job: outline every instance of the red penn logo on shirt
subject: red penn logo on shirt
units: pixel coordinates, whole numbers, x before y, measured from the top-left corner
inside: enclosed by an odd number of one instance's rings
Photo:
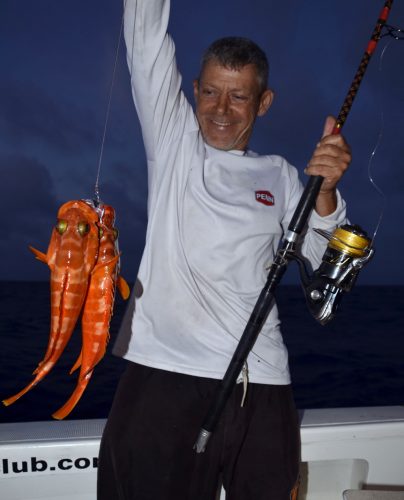
[[[255,195],[256,201],[268,206],[273,206],[275,202],[274,200],[274,196],[268,191],[262,190],[258,191],[255,191]]]

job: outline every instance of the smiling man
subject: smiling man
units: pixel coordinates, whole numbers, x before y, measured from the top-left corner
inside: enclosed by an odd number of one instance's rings
[[[273,100],[273,92],[267,87],[268,63],[264,52],[252,41],[236,37],[221,39],[211,45],[204,55],[199,78],[194,82],[195,112],[181,90],[181,77],[176,65],[174,44],[167,32],[170,7],[168,0],[127,0],[125,7],[125,34],[134,100],[142,129],[148,164],[149,187],[148,210],[149,219],[145,247],[138,275],[143,294],[134,299],[115,346],[115,353],[128,359],[128,366],[119,384],[101,443],[98,488],[98,500],[215,500],[218,488],[222,482],[228,500],[289,500],[297,480],[299,464],[299,426],[291,388],[287,351],[282,339],[276,304],[272,308],[240,376],[227,404],[220,422],[204,454],[196,454],[193,447],[203,419],[228,365],[266,279],[267,270],[303,191],[296,170],[280,155],[259,155],[247,148],[255,120],[267,112]],[[350,162],[349,148],[341,136],[330,135],[334,120],[328,117],[321,137],[305,173],[323,176],[325,180],[310,218],[301,251],[317,268],[325,249],[325,240],[312,230],[317,227],[330,231],[345,221],[345,205],[335,187]]]
[[[265,54],[251,41],[241,38],[225,38],[214,43],[205,54],[202,65],[202,70],[200,78],[194,81],[194,92],[196,104],[196,113],[205,142],[214,147],[228,151],[234,149],[245,151],[256,117],[264,115],[272,103],[273,93],[266,85],[268,74],[268,66]]]

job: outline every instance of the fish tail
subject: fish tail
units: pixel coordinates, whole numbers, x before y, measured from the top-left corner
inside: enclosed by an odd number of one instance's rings
[[[19,392],[13,396],[3,400],[2,403],[6,406],[8,406],[12,404],[29,391],[36,383],[37,382],[33,381],[32,382]]]
[[[75,389],[70,397],[65,404],[54,413],[52,415],[53,418],[57,420],[61,420],[68,416],[78,403],[84,392],[92,375],[92,370],[82,379],[80,379]]]
[[[44,378],[54,366],[55,362],[48,362],[42,366],[40,370],[37,374],[35,378],[24,388],[16,394],[2,401],[5,406],[8,406],[12,404],[28,392]]]

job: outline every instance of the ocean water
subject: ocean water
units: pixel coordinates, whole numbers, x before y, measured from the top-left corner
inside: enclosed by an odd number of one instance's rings
[[[344,297],[336,318],[326,326],[318,325],[308,312],[300,286],[280,285],[276,292],[283,326],[284,338],[289,350],[290,362],[296,402],[299,408],[341,407],[397,405],[404,405],[404,286],[358,286]],[[48,341],[49,323],[49,284],[41,282],[0,282],[0,398],[9,397],[24,387],[32,378],[31,373],[43,356]],[[63,355],[51,373],[24,397],[9,407],[0,406],[0,422],[15,422],[49,420],[52,413],[66,401],[75,387],[78,372],[69,376],[69,371],[79,353],[81,343],[80,332],[77,328]],[[112,355],[110,351],[125,310],[125,304],[118,296],[111,325],[111,339],[108,353],[96,368],[87,389],[78,405],[68,418],[73,419],[107,417],[116,385],[125,365],[124,361]]]

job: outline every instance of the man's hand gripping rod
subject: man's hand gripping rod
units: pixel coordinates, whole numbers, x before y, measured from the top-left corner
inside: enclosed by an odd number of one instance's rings
[[[286,270],[288,264],[295,252],[296,242],[304,227],[314,206],[324,178],[320,176],[310,176],[309,180],[301,197],[280,247],[270,268],[266,283],[261,292],[222,381],[219,386],[215,398],[203,423],[194,447],[197,453],[204,452],[208,441],[217,423],[245,362],[270,311],[274,296],[274,291]],[[393,0],[386,0],[367,47],[338,116],[332,134],[339,134],[345,122],[371,57],[381,36],[382,29],[386,22],[392,6]]]

